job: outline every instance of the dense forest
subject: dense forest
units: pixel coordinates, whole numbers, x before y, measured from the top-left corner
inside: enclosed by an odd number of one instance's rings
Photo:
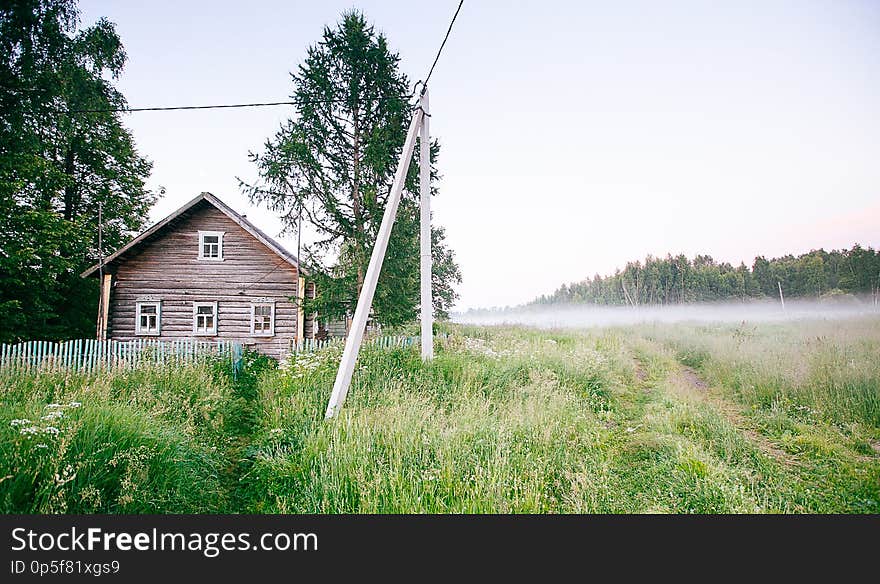
[[[629,262],[624,269],[606,277],[596,275],[591,279],[562,286],[551,294],[539,297],[531,304],[584,303],[611,305],[627,305],[662,304],[754,298],[778,295],[780,284],[786,297],[819,297],[848,293],[863,293],[877,296],[880,291],[880,252],[856,244],[852,249],[827,251],[820,249],[797,256],[788,255],[767,260],[764,256],[757,257],[750,268],[743,263],[736,267],[726,262],[719,263],[707,255],[697,255],[692,261],[683,255],[656,258],[649,256],[642,262]]]

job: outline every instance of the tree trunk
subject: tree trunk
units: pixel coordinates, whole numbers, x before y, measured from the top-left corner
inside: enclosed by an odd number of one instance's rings
[[[66,151],[64,162],[64,172],[67,176],[69,180],[68,184],[64,187],[64,206],[63,215],[65,220],[71,220],[76,216],[77,198],[76,186],[74,181],[75,163],[75,154],[72,146]]]
[[[354,158],[353,165],[352,198],[353,212],[355,219],[354,224],[356,232],[355,241],[355,251],[357,267],[357,295],[359,298],[365,278],[365,258],[364,247],[365,229],[362,206],[360,200],[360,138],[359,134],[360,126],[357,111],[358,107],[356,102],[353,120],[353,154]]]

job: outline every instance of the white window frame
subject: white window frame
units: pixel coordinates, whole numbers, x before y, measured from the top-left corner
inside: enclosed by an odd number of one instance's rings
[[[214,301],[212,302],[193,302],[193,334],[197,336],[217,336],[219,315],[218,312],[218,302]],[[213,325],[212,329],[205,331],[200,331],[198,328],[198,308],[207,306],[213,308]]]
[[[204,231],[200,230],[198,233],[198,259],[206,261],[224,261],[223,246],[223,241],[225,233],[224,231]],[[204,240],[206,236],[216,236],[218,239],[218,257],[209,257],[204,255]]]
[[[256,301],[251,303],[250,318],[250,332],[251,336],[262,337],[270,337],[275,335],[275,326],[276,322],[275,317],[275,302]],[[270,306],[270,327],[269,331],[265,331],[257,332],[255,329],[255,309],[259,306]]]
[[[136,303],[135,326],[135,334],[143,336],[159,336],[161,333],[161,318],[162,310],[160,301],[139,301]],[[142,308],[148,305],[156,307],[156,330],[144,330],[141,325]]]

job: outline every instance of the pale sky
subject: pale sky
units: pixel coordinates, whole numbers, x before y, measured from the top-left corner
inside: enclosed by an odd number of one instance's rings
[[[750,263],[755,254],[770,256],[863,244],[880,248],[880,3],[867,1],[613,2],[511,2],[466,0],[431,82],[432,132],[442,142],[440,195],[433,200],[435,224],[444,225],[464,275],[458,309],[520,304],[570,281],[607,273],[647,254],[707,253],[719,260]],[[304,58],[306,48],[347,9],[358,8],[387,36],[412,82],[425,76],[458,1],[279,2],[119,2],[82,0],[84,25],[104,15],[116,24],[130,59],[118,85],[133,107],[284,101],[292,91],[289,75]],[[211,191],[274,236],[281,225],[268,211],[250,207],[234,177],[254,178],[247,150],[257,150],[294,108],[273,108],[126,114],[141,152],[155,163],[149,185],[168,189],[150,216],[155,222],[202,191]]]

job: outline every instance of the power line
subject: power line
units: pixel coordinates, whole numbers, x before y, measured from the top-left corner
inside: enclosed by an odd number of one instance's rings
[[[423,92],[426,87],[436,65],[448,39],[458,14],[463,4],[464,0],[461,0],[451,21],[447,31],[432,65],[426,78],[423,85]]]
[[[348,98],[329,98],[327,99],[319,99],[284,101],[225,104],[179,106],[147,107],[127,108],[69,109],[66,113],[75,114],[100,113],[123,113],[194,110],[228,109],[281,106],[288,105],[302,105],[322,103],[334,103],[345,102]],[[464,1],[461,0],[452,18],[449,26],[432,64],[428,74],[422,84],[424,92],[438,62]],[[408,96],[386,96],[374,98],[365,101],[379,101],[397,99],[410,99],[413,95]],[[18,91],[40,91],[39,89],[19,88]]]
[[[117,112],[133,112],[156,111],[195,110],[229,108],[236,108],[257,107],[287,105],[294,105],[298,102],[287,101],[282,102],[245,103],[237,104],[228,104],[206,105],[184,106],[154,107],[103,109],[71,109],[69,113],[94,113]]]
[[[326,99],[318,99],[287,101],[226,104],[179,106],[157,107],[123,108],[89,109],[76,109],[66,110],[70,113],[112,113],[116,112],[123,113],[155,111],[197,110],[239,108],[262,107],[288,105],[302,105],[324,103],[334,103],[345,102],[348,98],[330,98]],[[362,101],[381,101],[399,99],[407,100],[412,96],[383,96],[378,98],[362,99]]]

